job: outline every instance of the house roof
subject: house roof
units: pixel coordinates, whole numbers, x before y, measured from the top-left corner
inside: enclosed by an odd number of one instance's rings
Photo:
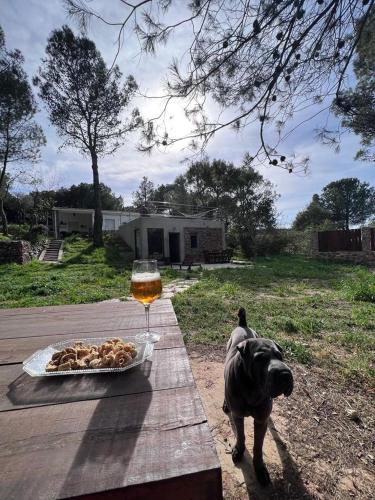
[[[94,209],[69,208],[67,208],[69,207],[53,207],[52,210],[54,211],[58,211],[68,213],[83,213],[92,214],[94,211]],[[103,215],[104,214],[119,215],[126,215],[133,214],[138,216],[140,214],[136,212],[123,211],[107,210],[102,210]]]
[[[144,218],[156,218],[165,219],[196,220],[219,220],[221,219],[214,218],[200,217],[196,215],[180,215],[160,214],[156,213],[156,214],[151,213],[142,215],[138,212],[122,211],[102,210],[103,215],[133,215]],[[83,213],[92,214],[94,211],[94,209],[69,208],[67,207],[53,207],[52,210],[61,212],[66,213]]]

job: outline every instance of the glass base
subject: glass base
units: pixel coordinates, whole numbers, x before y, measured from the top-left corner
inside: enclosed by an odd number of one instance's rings
[[[140,333],[135,336],[136,341],[140,343],[155,343],[159,341],[160,339],[160,334],[151,331],[149,332],[144,332]]]

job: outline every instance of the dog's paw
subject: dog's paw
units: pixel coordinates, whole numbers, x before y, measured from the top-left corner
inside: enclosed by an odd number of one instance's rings
[[[227,402],[224,400],[223,404],[222,409],[225,414],[229,414],[230,412]]]
[[[242,458],[244,453],[244,450],[241,450],[235,446],[232,450],[232,460],[234,464],[236,464],[241,461]]]
[[[269,485],[271,481],[270,478],[268,471],[263,461],[259,462],[257,461],[253,461],[254,468],[257,479],[261,486],[265,487]]]

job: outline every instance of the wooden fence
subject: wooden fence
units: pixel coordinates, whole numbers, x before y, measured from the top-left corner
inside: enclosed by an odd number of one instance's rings
[[[339,230],[318,232],[319,251],[322,252],[353,251],[362,251],[361,229],[356,229],[352,230]],[[372,233],[372,243],[375,247],[374,235]]]

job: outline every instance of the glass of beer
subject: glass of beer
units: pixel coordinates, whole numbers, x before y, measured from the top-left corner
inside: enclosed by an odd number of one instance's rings
[[[160,298],[162,291],[162,287],[160,275],[157,266],[157,260],[135,260],[133,263],[133,267],[131,281],[131,293],[135,300],[143,304],[145,308],[146,322],[146,332],[137,335],[136,338],[138,342],[156,342],[160,339],[160,335],[154,332],[150,332],[149,323],[149,312],[151,303]]]

